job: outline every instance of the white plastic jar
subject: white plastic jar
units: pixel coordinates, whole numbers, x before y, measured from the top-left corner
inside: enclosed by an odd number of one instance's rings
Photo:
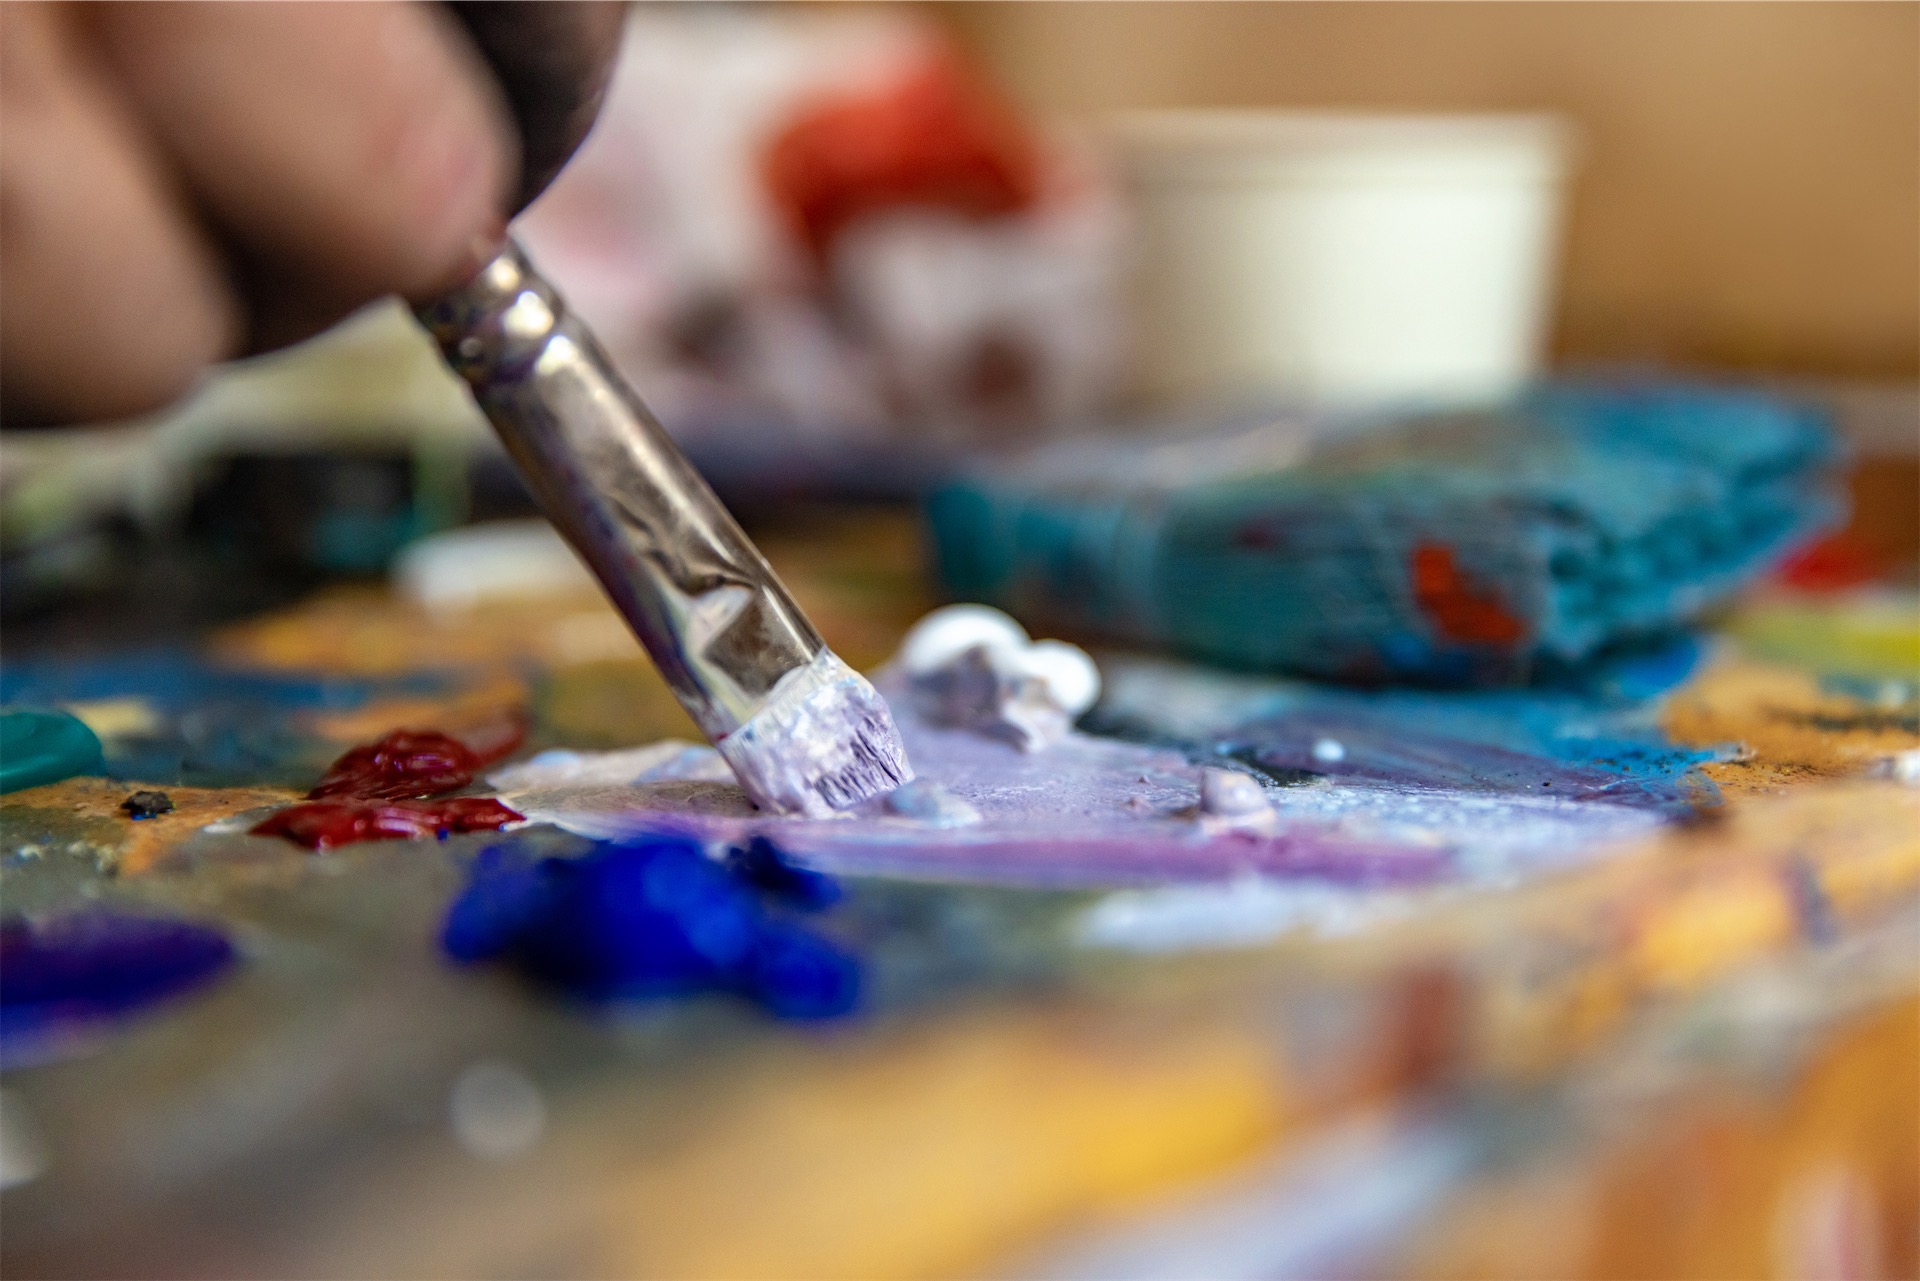
[[[1128,113],[1113,121],[1110,135],[1137,216],[1137,395],[1150,404],[1288,401],[1322,405],[1467,404],[1495,400],[1519,388],[1539,367],[1550,303],[1571,131],[1556,117],[1538,115],[1395,115],[1345,112],[1199,110]]]

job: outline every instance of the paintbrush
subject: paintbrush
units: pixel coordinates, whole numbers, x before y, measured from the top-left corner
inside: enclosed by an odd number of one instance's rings
[[[464,285],[416,310],[495,428],[544,511],[594,572],[687,711],[731,766],[754,803],[769,811],[823,816],[899,786],[913,777],[888,706],[872,686],[832,653],[747,537],[550,284],[536,272],[521,249],[510,241]]]

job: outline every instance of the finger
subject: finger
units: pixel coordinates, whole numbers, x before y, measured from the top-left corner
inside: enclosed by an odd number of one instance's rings
[[[0,407],[8,425],[118,418],[154,409],[184,394],[207,365],[230,351],[239,313],[209,244],[203,239],[154,155],[86,52],[62,6],[0,3]]]
[[[504,91],[518,127],[522,151],[520,182],[508,208],[517,213],[543,191],[587,134],[599,112],[614,67],[627,9],[615,0],[454,0],[449,7],[478,45]]]
[[[470,257],[475,240],[495,229],[516,170],[513,136],[488,73],[456,26],[434,6],[390,2],[361,4],[135,3],[96,6],[91,10],[100,44],[216,226],[245,254],[314,295],[339,297],[343,311],[387,292],[417,293],[442,283]]]

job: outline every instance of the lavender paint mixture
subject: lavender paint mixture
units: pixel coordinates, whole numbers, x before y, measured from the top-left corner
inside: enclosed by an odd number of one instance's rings
[[[670,827],[718,845],[765,835],[790,857],[828,872],[1053,888],[1100,888],[1267,878],[1326,880],[1352,885],[1414,885],[1503,878],[1527,869],[1564,864],[1577,851],[1646,830],[1658,819],[1645,811],[1603,802],[1321,784],[1293,787],[1262,784],[1275,814],[1270,824],[1221,823],[1201,806],[1204,768],[1177,752],[1075,733],[1034,754],[980,732],[930,725],[914,712],[899,673],[888,671],[876,682],[896,710],[899,729],[918,776],[979,816],[978,822],[954,823],[951,806],[928,807],[876,798],[837,818],[819,820],[772,816],[755,810],[715,752],[675,741],[621,753],[548,753],[490,776],[505,800],[530,818],[606,841]]]

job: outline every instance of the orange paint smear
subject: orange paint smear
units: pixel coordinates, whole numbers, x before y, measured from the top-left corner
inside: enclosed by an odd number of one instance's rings
[[[1443,639],[1464,644],[1509,647],[1519,643],[1526,636],[1526,627],[1497,596],[1479,589],[1459,568],[1452,548],[1436,543],[1416,544],[1410,556],[1410,576],[1418,605]]]

